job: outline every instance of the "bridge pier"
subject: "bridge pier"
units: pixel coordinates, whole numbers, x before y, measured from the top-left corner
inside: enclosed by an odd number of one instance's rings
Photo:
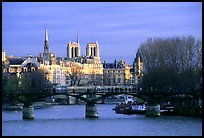
[[[85,116],[88,118],[98,118],[98,108],[97,104],[93,103],[86,103],[86,107]]]
[[[156,105],[147,105],[146,108],[146,116],[152,116],[150,117],[158,116],[156,117],[160,116],[160,105],[158,104]]]
[[[24,105],[23,107],[22,118],[25,119],[34,119],[34,106],[32,105]]]

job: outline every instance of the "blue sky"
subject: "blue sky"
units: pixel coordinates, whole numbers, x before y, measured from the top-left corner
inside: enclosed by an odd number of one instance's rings
[[[78,30],[81,46],[81,54],[85,55],[87,43],[98,41],[100,48],[100,53],[102,61],[111,62],[122,59],[126,61],[127,64],[132,64],[139,46],[142,42],[146,41],[148,37],[160,37],[183,36],[191,35],[199,39],[202,39],[202,2],[58,2],[2,2],[2,50],[7,52],[7,55],[22,56],[26,56],[29,54],[36,56],[43,51],[45,35],[45,27],[47,23],[49,38],[49,45],[50,51],[54,52],[56,55],[65,58],[67,55],[66,49],[68,41],[76,41]]]

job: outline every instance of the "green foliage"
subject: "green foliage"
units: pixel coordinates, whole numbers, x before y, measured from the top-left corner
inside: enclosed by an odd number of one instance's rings
[[[5,88],[5,92],[9,94],[14,94],[18,92],[19,86],[19,81],[20,79],[15,76],[10,76],[7,83],[6,84]]]
[[[13,76],[9,75],[10,76],[5,77],[4,84],[3,88],[4,86],[4,93],[11,96],[9,97],[11,98],[5,97],[3,98],[4,102],[13,104],[14,102],[15,104],[15,99],[12,98],[13,95],[23,93],[21,92],[25,93],[32,92],[32,89],[31,84],[28,78],[22,77]],[[19,99],[22,100],[24,99]]]
[[[3,88],[4,91],[3,92],[4,94],[8,94],[6,95],[11,97],[10,98],[6,97],[3,97],[3,101],[7,103],[10,103],[14,101],[16,95],[21,94],[26,94],[16,97],[19,101],[17,102],[23,102],[24,104],[28,104],[32,103],[34,98],[36,99],[37,95],[44,92],[51,91],[52,86],[51,85],[46,79],[46,76],[45,76],[43,71],[41,70],[35,70],[37,71],[26,73],[22,73],[22,75],[20,75],[20,77],[9,75],[11,74],[4,74],[4,76],[2,80]],[[34,94],[35,92],[36,94],[36,95]]]
[[[19,89],[22,91],[20,92],[26,93],[33,92],[33,90],[30,79],[26,77],[22,76],[20,80],[21,84],[20,82]]]

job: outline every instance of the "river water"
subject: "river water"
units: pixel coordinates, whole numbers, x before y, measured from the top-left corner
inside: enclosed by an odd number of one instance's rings
[[[47,108],[39,109],[35,109],[35,120],[22,120],[22,111],[2,111],[2,135],[5,136],[202,136],[202,118],[197,118],[178,116],[169,116],[151,117],[147,117],[144,115],[129,115],[117,114],[111,109],[116,105],[112,104],[98,104],[99,114],[99,118],[85,118],[85,105],[70,105],[52,106]]]

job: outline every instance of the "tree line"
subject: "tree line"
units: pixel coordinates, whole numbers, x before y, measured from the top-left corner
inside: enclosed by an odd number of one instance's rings
[[[175,37],[163,38],[148,38],[146,42],[144,42],[140,45],[139,50],[144,66],[143,74],[144,74],[141,86],[144,90],[159,91],[186,91],[201,90],[202,86],[202,40],[196,39],[192,36],[186,36],[188,37],[182,36],[183,37],[173,36]]]
[[[52,88],[52,87],[51,83],[47,80],[46,75],[46,73],[41,69],[30,72],[25,72],[20,74],[19,76],[10,74],[11,73],[2,73],[2,94],[11,95],[15,94],[30,93],[38,93],[49,92]],[[13,99],[11,99],[7,97],[2,96],[3,102],[3,103],[7,103],[14,104],[17,102]],[[22,96],[21,100],[31,100],[29,99],[24,99],[26,98]]]

